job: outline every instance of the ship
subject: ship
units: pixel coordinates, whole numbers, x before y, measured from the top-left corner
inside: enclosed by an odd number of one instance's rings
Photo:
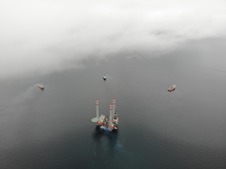
[[[44,90],[44,84],[40,83],[36,85],[38,86],[37,87],[42,90]]]
[[[170,92],[175,91],[176,87],[175,83],[173,86],[172,84],[172,86],[168,88],[168,92]]]
[[[107,80],[107,76],[105,75],[102,77],[105,82]]]
[[[96,126],[100,127],[100,129],[111,131],[116,130],[118,130],[119,119],[117,114],[116,111],[116,99],[113,98],[111,104],[109,106],[109,116],[107,115],[103,115],[102,113],[99,117],[99,99],[96,99],[96,117],[92,118],[91,121],[92,122],[96,124]]]

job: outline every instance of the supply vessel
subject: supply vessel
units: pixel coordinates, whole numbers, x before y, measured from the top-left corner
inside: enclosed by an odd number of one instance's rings
[[[168,88],[168,92],[170,92],[175,91],[176,87],[176,85],[174,83],[172,86]]]

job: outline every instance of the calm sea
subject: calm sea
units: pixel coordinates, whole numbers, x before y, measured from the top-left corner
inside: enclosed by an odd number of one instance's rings
[[[226,169],[226,77],[225,40],[206,40],[184,44],[180,49],[157,56],[147,52],[139,55],[129,52],[104,60],[97,60],[93,59],[87,60],[82,68],[53,73],[46,75],[37,75],[26,77],[18,77],[0,81],[0,169],[100,169],[104,168],[113,169]],[[100,131],[91,123],[90,119],[95,116],[95,100],[98,96],[100,100],[100,112],[108,115],[108,106],[114,96],[117,102],[117,110],[120,120],[119,131],[112,133]],[[45,85],[45,90],[41,91],[34,85],[42,81]],[[174,92],[170,93],[166,89],[175,83],[177,87]],[[103,74],[107,74],[107,82],[102,81]]]

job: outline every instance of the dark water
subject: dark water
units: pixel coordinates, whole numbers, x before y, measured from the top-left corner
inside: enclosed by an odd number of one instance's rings
[[[0,169],[99,169],[103,168],[114,169],[145,169],[149,168],[158,169],[226,169],[226,64],[224,44],[225,40],[208,40],[200,42],[194,42],[186,45],[175,51],[160,57],[145,57],[153,54],[146,53],[137,57],[127,57],[135,54],[126,54],[106,60],[98,61],[93,59],[86,61],[82,69],[73,69],[62,72],[56,72],[45,76],[21,77],[1,81],[0,96]],[[120,119],[119,131],[114,133],[102,132],[96,129],[90,120],[95,114],[95,97],[100,98],[100,111],[104,113],[108,112],[108,105],[114,96],[117,101],[117,108]],[[41,81],[46,85],[45,91],[40,91],[34,84]],[[167,93],[167,88],[174,83],[178,86],[174,93]],[[104,73],[109,77],[105,83],[101,78]]]

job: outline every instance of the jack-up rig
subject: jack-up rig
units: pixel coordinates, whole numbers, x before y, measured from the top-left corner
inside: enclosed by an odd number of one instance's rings
[[[99,99],[96,99],[96,117],[92,118],[91,121],[91,122],[96,123],[96,125],[100,127],[102,129],[111,131],[113,130],[117,130],[118,128],[119,119],[117,114],[116,111],[116,99],[113,98],[111,104],[109,106],[109,118],[106,114],[106,116],[102,114],[99,117]]]

